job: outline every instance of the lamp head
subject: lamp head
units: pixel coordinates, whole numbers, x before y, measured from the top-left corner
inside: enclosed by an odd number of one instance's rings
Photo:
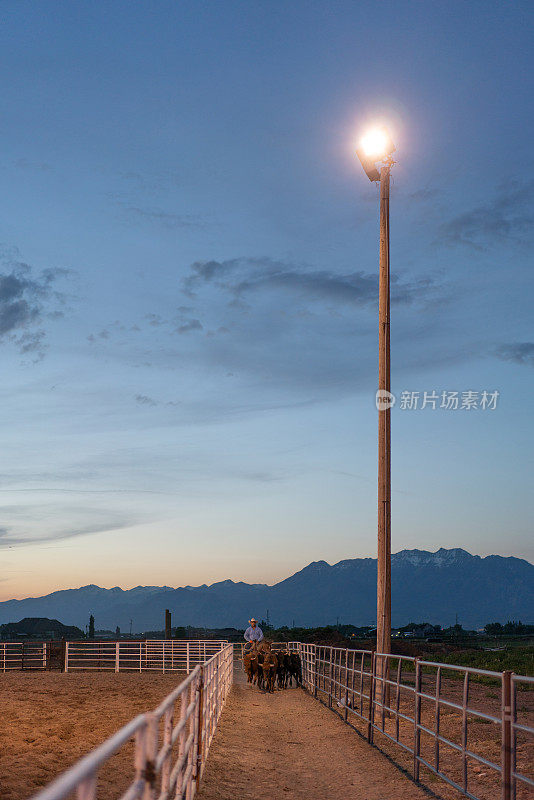
[[[380,180],[380,172],[376,165],[379,162],[385,161],[396,149],[390,136],[385,127],[377,127],[366,132],[362,138],[356,152],[364,170],[371,181],[376,181]]]

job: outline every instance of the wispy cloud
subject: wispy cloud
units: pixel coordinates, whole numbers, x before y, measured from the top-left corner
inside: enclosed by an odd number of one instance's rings
[[[142,405],[154,407],[158,404],[154,399],[146,395],[140,394],[136,394],[135,399],[137,404]]]
[[[405,195],[406,199],[412,201],[417,202],[421,202],[425,203],[437,197],[438,193],[437,189],[434,189],[429,187],[425,187]]]
[[[44,323],[48,319],[63,315],[53,306],[65,304],[65,295],[55,289],[57,280],[71,273],[68,269],[47,269],[36,274],[32,267],[18,258],[18,251],[3,251],[0,257],[1,264],[0,279],[0,340],[7,339],[14,343],[22,354],[32,354],[37,359],[42,358],[46,349]]]
[[[296,263],[265,257],[240,257],[235,259],[193,262],[181,278],[173,312],[167,299],[165,313],[158,308],[149,309],[135,325],[142,331],[125,337],[121,334],[132,330],[132,322],[106,325],[122,352],[143,366],[181,368],[191,365],[206,370],[210,381],[225,381],[205,412],[220,419],[220,405],[246,413],[237,394],[250,385],[267,387],[272,396],[262,398],[271,406],[280,387],[297,394],[299,400],[309,401],[373,385],[375,380],[376,312],[378,297],[378,277],[361,270],[341,273],[329,268],[315,269]],[[423,365],[462,360],[471,356],[463,344],[455,349],[449,337],[445,345],[440,323],[455,290],[441,280],[430,276],[415,278],[392,274],[392,302],[395,306],[397,355],[402,349],[401,363],[408,369]],[[159,405],[161,413],[173,398],[157,400],[141,385],[134,399],[139,406]],[[190,413],[184,397],[178,410],[183,417]],[[195,416],[204,418],[202,403],[194,402]],[[92,335],[104,347],[108,343]],[[119,329],[122,337],[114,338]]]
[[[517,243],[526,241],[531,234],[534,217],[534,181],[523,183],[512,181],[501,187],[494,198],[454,217],[440,227],[437,241],[450,245],[462,245],[483,251],[495,243],[513,241]]]
[[[123,209],[125,214],[132,218],[149,223],[154,223],[168,229],[200,229],[205,227],[205,223],[199,216],[174,213],[157,207],[144,208],[139,206],[123,205]]]
[[[193,298],[199,285],[211,283],[231,293],[237,301],[246,295],[264,290],[273,290],[324,302],[365,306],[376,303],[378,298],[378,276],[358,271],[346,274],[340,274],[330,270],[311,270],[292,264],[271,259],[267,257],[259,258],[243,257],[224,261],[200,261],[192,263],[189,275],[183,280],[182,287],[185,294]],[[430,279],[408,282],[402,281],[394,273],[391,278],[392,284],[392,302],[408,303],[425,298],[435,287]]]
[[[497,348],[496,353],[497,357],[504,361],[508,361],[523,365],[534,366],[534,342],[516,342],[514,343],[506,343]]]
[[[114,336],[120,329],[121,337],[115,341],[125,356],[151,368],[193,365],[206,370],[210,381],[225,381],[206,409],[198,397],[192,404],[195,419],[220,418],[235,408],[239,414],[248,414],[239,395],[244,386],[262,386],[262,401],[272,408],[280,388],[297,395],[298,401],[310,402],[375,385],[376,309],[378,298],[378,277],[361,270],[338,272],[330,268],[314,269],[305,265],[263,257],[239,257],[234,259],[198,261],[191,264],[180,280],[174,311],[150,308],[134,326],[142,331],[125,337],[121,334],[132,330],[132,323],[112,323],[104,328]],[[449,305],[453,288],[432,276],[421,278],[392,274],[392,303],[396,309],[396,344],[399,361],[409,370],[425,365],[462,360],[471,356],[463,344],[455,350],[452,342],[442,343],[439,322]],[[171,397],[157,401],[142,385],[134,399],[138,406],[166,408],[175,405],[180,418],[191,416],[185,395],[177,405]],[[91,338],[107,348],[107,342],[95,334]],[[258,413],[257,396],[251,405]]]
[[[25,158],[20,158],[13,162],[15,167],[19,169],[25,170],[33,172],[48,172],[52,170],[51,165],[45,162],[38,162],[29,160]]]
[[[183,334],[188,333],[192,331],[199,331],[204,329],[199,319],[191,319],[178,326],[175,331],[179,334]]]
[[[38,544],[54,541],[58,541],[82,536],[120,530],[132,526],[133,520],[124,520],[120,521],[116,520],[75,528],[67,528],[50,532],[44,532],[40,534],[30,533],[17,533],[8,528],[0,528],[0,549],[4,549],[16,546]]]
[[[145,319],[147,320],[148,324],[154,327],[158,327],[165,323],[163,319],[159,314],[151,313],[145,315]]]

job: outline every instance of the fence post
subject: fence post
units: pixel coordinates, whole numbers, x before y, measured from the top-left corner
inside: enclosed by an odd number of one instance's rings
[[[314,695],[316,699],[318,695],[318,661],[317,654],[318,646],[314,644]]]
[[[186,673],[189,674],[190,670],[190,644],[189,640],[187,640],[186,651]]]
[[[216,661],[216,679],[215,708],[215,726],[219,717],[220,709],[220,676],[219,678],[220,663],[221,661],[220,656],[217,656]]]
[[[146,725],[142,728],[138,729],[135,735],[134,765],[136,782],[140,781],[144,781],[146,761],[146,747],[147,731]]]
[[[348,679],[348,648],[346,648],[345,653],[345,700],[344,719],[347,723],[348,715],[348,706],[349,698]]]
[[[415,670],[415,687],[414,697],[415,701],[414,720],[414,750],[413,754],[414,758],[413,767],[414,779],[417,783],[419,780],[419,769],[420,765],[419,761],[420,751],[420,733],[421,711],[421,699],[420,695],[421,689],[421,668],[417,656],[414,660]]]
[[[42,655],[43,659],[43,670],[46,670],[47,666],[47,643],[45,642],[44,641],[42,647],[43,651]]]
[[[64,670],[66,674],[69,670],[69,643],[67,640],[65,643],[65,655]]]
[[[158,747],[158,720],[153,712],[147,713],[146,748],[146,754],[144,770],[144,777],[145,783],[144,792],[142,796],[143,800],[154,800],[156,792],[156,762]]]
[[[512,796],[512,671],[503,671],[502,676],[501,705],[502,726],[501,735],[501,762],[502,772],[501,776],[502,786],[502,800],[511,800]]]
[[[371,651],[371,674],[370,678],[369,701],[368,731],[367,738],[369,743],[373,743],[374,704],[375,680],[376,664],[375,651]]]
[[[162,776],[161,781],[161,792],[164,796],[168,796],[169,792],[170,778],[172,766],[172,735],[174,724],[174,703],[165,711],[164,720],[164,735],[163,744],[165,748],[169,748],[163,762],[161,772]]]
[[[332,709],[332,687],[333,665],[333,649],[334,648],[330,647],[329,666],[329,684],[328,707]]]
[[[203,737],[204,727],[203,723],[204,687],[204,666],[200,665],[199,686],[198,690],[199,694],[198,705],[197,730],[196,738],[197,738],[195,750],[196,750],[195,776],[196,790],[198,791],[200,783],[202,767],[203,749]]]
[[[115,647],[115,673],[118,673],[120,669],[120,644],[117,640]]]

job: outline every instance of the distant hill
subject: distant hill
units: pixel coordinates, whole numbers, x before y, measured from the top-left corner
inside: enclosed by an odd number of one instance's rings
[[[40,617],[28,617],[19,621],[0,625],[0,640],[31,639],[41,640],[48,639],[66,639],[70,640],[82,638],[84,633],[77,627],[64,625],[56,619],[51,619]]]
[[[340,622],[358,625],[374,624],[376,612],[376,558],[347,559],[331,566],[324,561],[313,562],[295,574],[272,586],[227,580],[207,586],[177,588],[152,586],[123,590],[118,587],[106,589],[93,585],[58,591],[42,597],[0,602],[0,624],[28,616],[58,617],[66,623],[84,627],[92,612],[97,627],[128,630],[132,618],[134,632],[162,628],[164,609],[171,609],[173,626],[225,627],[229,626],[244,627],[251,613],[260,619],[268,612],[273,625],[319,626]],[[398,626],[421,620],[443,625],[454,624],[456,613],[463,627],[476,628],[493,621],[521,620],[525,623],[534,623],[534,566],[522,559],[492,555],[482,558],[460,549],[441,549],[434,553],[418,550],[404,550],[392,556],[392,624]]]

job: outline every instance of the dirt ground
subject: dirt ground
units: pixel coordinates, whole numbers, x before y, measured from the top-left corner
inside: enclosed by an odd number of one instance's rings
[[[340,719],[346,714],[344,707],[334,699],[333,712],[300,689],[292,688],[269,695],[246,683],[240,667],[212,744],[199,796],[200,800],[266,800],[280,794],[296,800],[349,800],[384,800],[396,797],[413,800],[438,796],[447,800],[460,797],[458,793],[424,769],[421,776],[430,791],[416,785],[393,762],[411,772],[413,758],[376,732],[374,748]],[[153,709],[180,681],[184,674],[130,673],[15,673],[0,675],[0,800],[25,800],[142,711]],[[133,743],[128,743],[104,766],[99,777],[99,800],[111,800],[121,796],[133,777]],[[469,747],[498,763],[500,744],[493,725],[472,719],[469,731]],[[483,767],[469,762],[470,786],[483,800],[494,800],[499,794],[498,777]],[[489,713],[498,714],[499,694],[493,687],[473,685],[470,703]],[[442,710],[441,732],[456,741],[459,735],[458,713]],[[458,778],[458,754],[444,747],[440,753],[441,768],[452,777]],[[521,768],[533,763],[532,742],[518,742],[518,761]],[[518,705],[520,721],[531,721],[534,692],[527,693]],[[412,742],[413,724],[404,721],[400,726],[401,741]],[[429,728],[433,727],[432,704],[423,704],[422,719]],[[433,741],[422,738],[422,754],[432,762]],[[462,684],[444,685],[449,697],[458,700]],[[401,696],[400,710],[411,714],[412,696]],[[385,720],[385,730],[394,735],[395,719]],[[365,726],[349,713],[357,729],[365,734]],[[518,800],[528,797],[526,791],[518,789]]]
[[[0,675],[0,800],[25,800],[88,752],[141,712],[153,709],[182,679],[184,674],[95,673],[17,672]],[[120,789],[127,786],[132,777],[133,746],[131,742],[119,751],[103,770],[99,780],[100,798],[120,796]]]
[[[499,725],[471,714],[467,714],[467,749],[497,765],[501,764],[501,730]],[[494,800],[500,796],[501,784],[498,772],[473,758],[467,756],[466,769],[469,791],[482,800]],[[472,681],[469,688],[469,706],[473,709],[501,720],[500,683],[493,681],[483,684]],[[404,685],[399,694],[399,712],[406,717],[398,720],[399,741],[412,749],[414,740],[414,695],[408,688],[414,684],[414,673],[403,678]],[[441,772],[460,786],[463,782],[463,762],[462,753],[443,742],[439,748],[439,767]],[[462,741],[462,712],[442,704],[440,711],[439,730],[441,735],[461,748]],[[432,699],[421,699],[421,723],[430,731],[436,730],[435,700],[435,674],[424,676],[421,690]],[[518,732],[516,754],[518,771],[533,778],[534,744],[532,736]],[[412,774],[413,756],[378,732],[374,732],[374,743],[400,766]],[[530,726],[534,725],[534,692],[519,686],[517,698],[517,722]],[[439,777],[421,765],[420,780],[442,798],[456,798],[460,795]],[[443,678],[440,697],[462,706],[463,680]],[[431,764],[436,765],[435,738],[422,730],[420,739],[421,757]],[[394,714],[384,720],[377,709],[374,722],[393,738],[397,737],[397,721]],[[336,701],[344,699],[344,690],[334,684],[333,691],[336,696],[331,708],[340,715],[345,716],[344,705]],[[349,710],[348,719],[360,733],[366,735],[368,726]],[[517,800],[532,798],[532,793],[527,785],[517,782]],[[349,706],[359,709],[359,695],[349,693]],[[390,702],[392,709],[396,706],[396,688],[392,686]],[[347,684],[343,668],[336,676],[341,684]],[[321,676],[320,687],[328,689],[328,677]],[[317,694],[324,702],[328,701],[327,695],[321,691]],[[364,686],[364,692],[369,694],[369,680]],[[364,701],[364,713],[368,714],[368,701]]]
[[[236,798],[262,800],[283,797],[306,800],[355,800],[382,800],[401,797],[405,800],[428,800],[428,794],[408,779],[377,750],[371,747],[330,711],[300,689],[292,688],[269,695],[241,681],[233,686],[212,744],[198,800],[232,800]]]

